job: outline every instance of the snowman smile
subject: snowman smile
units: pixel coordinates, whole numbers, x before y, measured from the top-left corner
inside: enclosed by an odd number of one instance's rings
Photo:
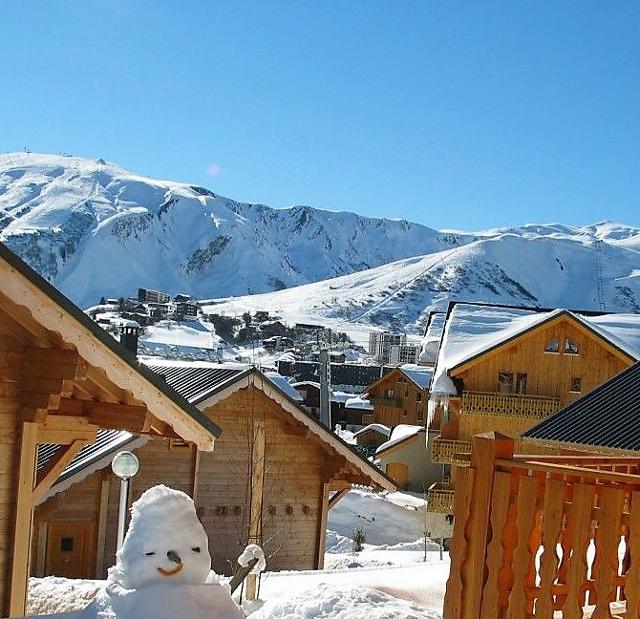
[[[172,576],[178,573],[182,570],[183,566],[182,562],[174,568],[169,570],[165,569],[162,567],[157,567],[157,571],[163,575],[166,576]]]

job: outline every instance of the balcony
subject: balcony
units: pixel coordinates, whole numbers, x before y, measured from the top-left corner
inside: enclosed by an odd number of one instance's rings
[[[428,512],[452,514],[454,510],[454,491],[448,483],[433,483],[427,491],[427,510]]]
[[[452,464],[463,466],[468,466],[468,461],[456,459],[456,455],[462,453],[470,453],[471,449],[471,445],[470,441],[466,441],[446,439],[438,437],[432,442],[431,459],[433,463]]]
[[[389,407],[402,408],[402,400],[398,398],[370,398],[370,402],[375,406],[385,406]]]
[[[560,397],[536,396],[507,393],[494,393],[465,391],[462,395],[461,414],[497,415],[522,417],[534,419],[541,419],[558,411],[560,407]]]

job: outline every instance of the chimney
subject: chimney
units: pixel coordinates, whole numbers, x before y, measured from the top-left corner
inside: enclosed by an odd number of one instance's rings
[[[137,326],[126,325],[126,326],[119,326],[120,341],[133,355],[137,357],[138,351],[138,343],[139,335],[141,331],[141,327]]]

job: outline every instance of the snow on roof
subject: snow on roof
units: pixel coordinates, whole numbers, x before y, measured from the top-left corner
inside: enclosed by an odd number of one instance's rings
[[[354,437],[364,433],[368,431],[376,431],[388,437],[391,435],[391,429],[387,426],[382,424],[374,423],[366,426],[354,433]]]
[[[434,312],[431,317],[430,321],[422,341],[422,347],[419,358],[420,363],[426,363],[435,364],[446,321],[446,312]]]
[[[347,408],[369,410],[374,410],[373,404],[369,400],[356,396],[357,397],[352,397],[346,400],[345,405],[346,409]]]
[[[456,394],[456,389],[448,375],[451,369],[522,333],[562,314],[568,314],[635,359],[640,359],[640,314],[611,314],[596,316],[589,316],[562,309],[556,309],[547,311],[499,306],[458,303],[452,309],[446,323],[431,389],[433,394]]]
[[[274,384],[290,398],[298,402],[303,402],[304,399],[301,395],[284,376],[276,372],[269,371],[264,373]]]
[[[425,429],[423,426],[403,424],[399,424],[393,428],[389,440],[379,446],[376,451],[376,454],[380,453],[401,442],[417,434]]]
[[[425,389],[429,387],[433,374],[433,367],[421,366],[414,364],[404,364],[399,368],[405,375],[408,378],[421,389]]]

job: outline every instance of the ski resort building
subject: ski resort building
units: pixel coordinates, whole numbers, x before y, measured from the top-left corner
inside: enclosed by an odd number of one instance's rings
[[[204,452],[181,440],[149,440],[124,433],[101,434],[99,451],[88,448],[79,453],[78,460],[64,471],[36,510],[36,533],[32,539],[35,559],[33,573],[40,576],[52,574],[77,577],[103,577],[108,566],[113,565],[116,547],[116,511],[120,486],[108,467],[113,453],[124,448],[134,451],[140,461],[140,473],[131,480],[129,504],[150,487],[161,482],[192,495],[209,538],[214,570],[229,574],[236,568],[236,559],[249,541],[263,545],[270,569],[318,569],[323,566],[327,512],[355,483],[391,491],[397,487],[391,479],[303,410],[295,392],[282,376],[267,375],[254,368],[197,362],[146,360],[147,367],[223,429],[214,454]],[[46,530],[71,531],[77,522],[104,523],[88,533],[89,562],[67,565],[52,562],[46,550],[37,548]],[[46,452],[41,450],[41,459],[46,462]]]
[[[0,424],[0,534],[0,615],[24,616],[29,571],[44,555],[74,562],[76,555],[83,561],[87,555],[82,548],[85,538],[95,535],[100,526],[100,514],[82,517],[82,506],[77,505],[72,527],[61,535],[59,529],[34,526],[34,513],[62,471],[70,467],[87,444],[96,450],[97,435],[124,434],[128,436],[161,437],[196,444],[203,450],[212,450],[220,430],[217,424],[188,402],[151,371],[138,363],[133,355],[8,249],[0,243]],[[35,470],[38,451],[47,453],[47,460]]]
[[[577,312],[561,309],[548,310],[453,302],[449,308],[431,388],[430,409],[434,416],[429,427],[440,431],[441,435],[432,442],[431,460],[443,466],[443,481],[430,488],[428,499],[429,511],[452,513],[457,464],[464,464],[458,454],[470,451],[472,436],[489,431],[497,431],[516,438],[515,449],[520,450],[520,436],[538,422],[589,393],[608,379],[616,375],[640,358],[640,315]]]
[[[392,428],[398,424],[421,425],[426,425],[429,388],[433,372],[433,368],[411,364],[405,364],[390,371],[366,388],[365,393],[374,407],[373,414],[366,418],[367,423],[378,423]]]

